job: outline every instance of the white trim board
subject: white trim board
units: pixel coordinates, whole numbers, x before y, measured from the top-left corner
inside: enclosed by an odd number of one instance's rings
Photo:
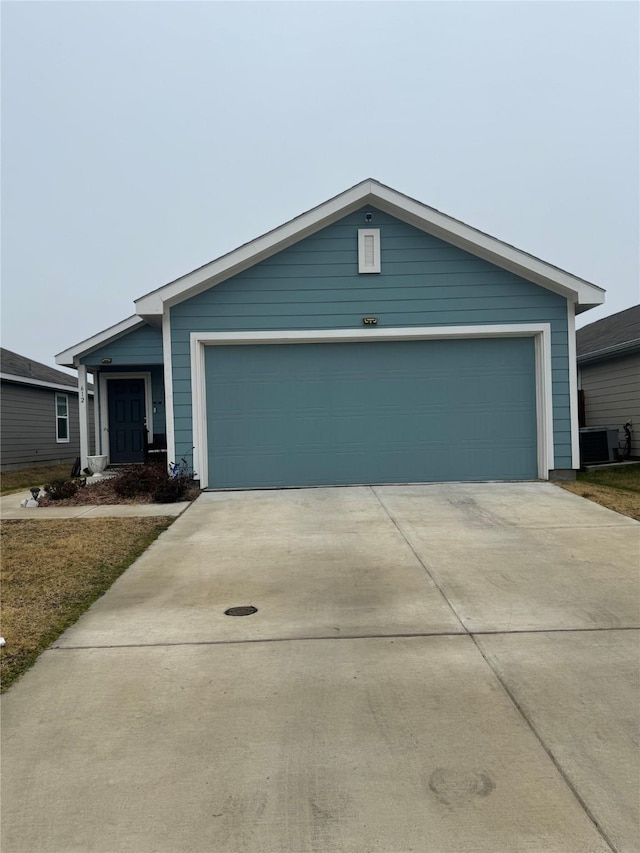
[[[54,405],[56,429],[56,444],[66,444],[70,443],[70,418],[69,395],[66,391],[57,391],[54,395]],[[58,433],[58,421],[61,417],[58,413],[58,397],[65,397],[65,403],[66,413],[64,417],[66,421],[66,438],[59,438]]]
[[[110,461],[108,404],[107,381],[114,379],[143,379],[145,390],[145,415],[149,441],[153,441],[153,407],[151,377],[151,373],[147,371],[131,372],[118,372],[100,371],[99,376],[99,395],[100,403],[99,408],[102,454],[107,455]]]
[[[190,340],[193,442],[194,448],[194,469],[199,473],[201,488],[208,488],[208,454],[206,409],[205,346],[292,344],[344,342],[469,339],[511,337],[533,337],[535,342],[537,445],[538,477],[546,480],[554,466],[554,452],[551,349],[551,327],[549,323],[531,323],[482,326],[414,327],[318,330],[298,330],[251,332],[191,332]]]
[[[165,399],[165,426],[167,449],[167,462],[176,461],[175,448],[175,431],[172,364],[171,332],[170,313],[168,308],[163,314],[162,323],[163,351],[164,387]]]
[[[368,179],[260,237],[185,275],[135,300],[136,313],[150,322],[158,322],[165,308],[190,298],[296,243],[354,211],[368,204],[460,248],[555,292],[574,302],[583,309],[604,303],[604,289],[541,260],[371,179]]]
[[[148,324],[144,319],[136,315],[133,315],[56,355],[56,363],[62,366],[77,367],[80,358],[85,356],[104,345],[125,335],[137,327]]]
[[[568,360],[571,428],[571,446],[572,468],[578,470],[580,466],[579,427],[578,390],[578,371],[576,355],[576,330],[575,307],[572,303],[567,303],[568,345]]]
[[[87,387],[87,367],[84,365],[78,365],[78,407],[79,429],[79,439],[81,466],[81,470],[87,467],[89,451],[89,440],[88,436],[89,422],[89,417],[88,396],[85,392]]]

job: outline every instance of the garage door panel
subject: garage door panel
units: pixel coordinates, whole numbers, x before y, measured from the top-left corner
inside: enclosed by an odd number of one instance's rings
[[[382,441],[384,450],[403,449],[409,444],[411,449],[467,444],[471,447],[494,449],[496,440],[496,416],[507,419],[515,434],[502,436],[502,446],[513,442],[522,447],[528,446],[527,434],[532,414],[528,409],[500,408],[488,408],[482,412],[470,407],[459,411],[457,417],[453,419],[450,411],[441,406],[438,411],[384,411],[375,413],[376,423],[371,424],[371,413],[343,413],[332,418],[320,410],[297,415],[293,424],[291,414],[270,413],[260,419],[262,429],[256,433],[256,423],[240,417],[229,418],[217,423],[210,432],[217,454],[223,451],[227,453],[240,447],[243,453],[259,453],[261,448],[272,449],[277,452],[293,451],[299,447],[307,447],[313,452],[320,452],[323,448],[333,455],[343,449],[352,452],[363,446],[367,448],[376,435]],[[327,433],[330,429],[334,443],[327,448]]]
[[[210,481],[211,487],[294,486],[379,482],[536,478],[535,392],[533,342],[529,339],[342,343],[209,347],[206,353],[207,410]]]
[[[362,387],[363,380],[337,378],[331,381],[320,381],[299,377],[294,382],[276,377],[275,381],[226,383],[217,388],[217,398],[225,403],[225,411],[216,416],[221,419],[231,416],[245,417],[248,405],[265,417],[291,411],[294,406],[297,417],[327,413],[327,406],[336,417],[361,412],[369,418],[373,407],[378,414],[387,410],[400,414],[404,412],[415,415],[423,411],[458,411],[464,415],[484,411],[495,411],[495,407],[512,408],[521,404],[530,409],[531,376],[494,376],[492,384],[479,383],[477,374],[456,377],[456,392],[460,398],[454,405],[450,399],[451,378],[434,379],[417,375],[410,378],[410,387],[399,377],[392,379],[376,377],[368,393]]]

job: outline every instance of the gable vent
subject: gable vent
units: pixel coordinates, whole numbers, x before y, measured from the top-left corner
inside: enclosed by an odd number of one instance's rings
[[[358,229],[358,253],[359,273],[378,273],[381,271],[380,248],[380,229]]]

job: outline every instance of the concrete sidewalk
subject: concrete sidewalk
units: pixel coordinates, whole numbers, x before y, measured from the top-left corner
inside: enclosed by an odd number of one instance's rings
[[[638,567],[640,524],[547,483],[376,487],[203,494],[39,660],[2,700],[3,853],[431,853],[636,853],[640,850],[639,801]],[[256,614],[232,619],[224,611],[235,605],[255,605]]]
[[[89,505],[70,507],[52,507],[24,508],[20,506],[22,500],[32,497],[29,491],[21,492],[0,496],[0,518],[4,520],[12,519],[29,520],[40,520],[70,518],[125,517],[179,516],[189,505],[188,501],[170,504],[96,505]]]

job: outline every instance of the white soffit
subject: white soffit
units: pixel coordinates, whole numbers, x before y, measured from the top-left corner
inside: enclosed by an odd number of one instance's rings
[[[505,243],[373,180],[368,179],[279,227],[194,271],[135,300],[137,314],[151,323],[161,316],[165,305],[175,305],[219,283],[288,247],[365,205],[369,204],[413,226],[565,297],[576,304],[576,312],[604,303],[603,289]]]

